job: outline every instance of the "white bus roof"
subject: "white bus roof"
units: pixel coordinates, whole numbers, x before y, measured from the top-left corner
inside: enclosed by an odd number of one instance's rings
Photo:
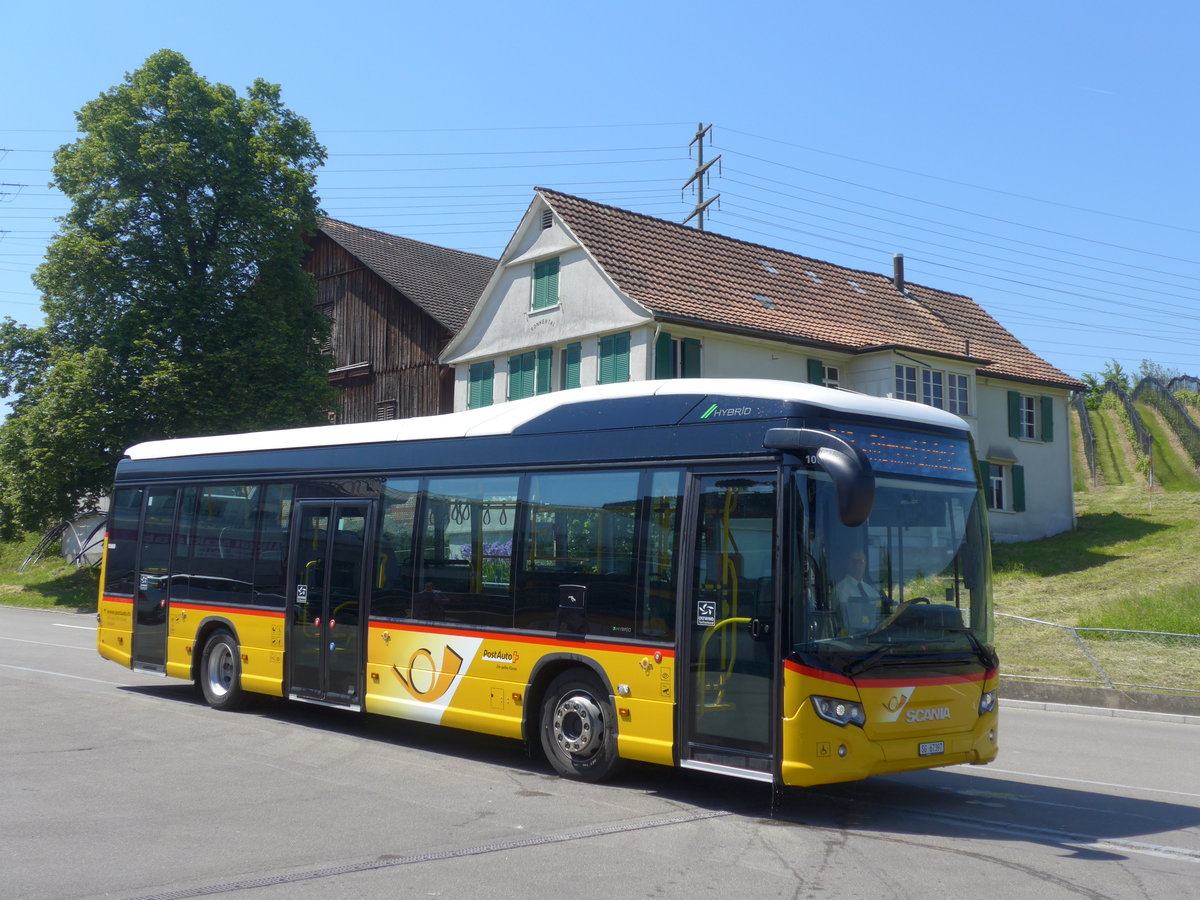
[[[694,395],[805,403],[839,413],[892,419],[913,424],[967,430],[967,424],[957,416],[926,405],[816,386],[799,382],[758,379],[699,379],[641,381],[566,390],[468,411],[435,416],[224,435],[143,442],[126,449],[126,456],[134,461],[199,455],[501,435],[510,434],[540,416],[567,405],[635,397]]]

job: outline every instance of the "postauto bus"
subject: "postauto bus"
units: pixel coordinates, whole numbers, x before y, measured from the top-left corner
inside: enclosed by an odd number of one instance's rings
[[[963,420],[935,408],[796,383],[759,380],[687,379],[580,388],[445,416],[145,443],[132,447],[116,469],[99,605],[98,652],[125,667],[194,681],[212,707],[234,709],[252,692],[525,740],[564,776],[598,781],[625,759],[659,763],[784,785],[811,785],[944,765],[990,762],[997,752],[996,681],[986,511],[968,429]]]

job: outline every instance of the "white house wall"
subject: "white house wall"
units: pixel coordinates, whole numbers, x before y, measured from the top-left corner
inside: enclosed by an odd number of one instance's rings
[[[1068,403],[1069,395],[1064,390],[991,379],[980,378],[977,387],[977,412],[974,425],[977,452],[980,458],[1002,463],[1008,460],[1023,467],[1025,483],[1025,512],[990,510],[989,517],[993,539],[998,542],[1023,541],[1047,536],[1074,528],[1075,517]],[[1051,397],[1053,414],[1053,440],[1045,442],[1009,437],[1007,395],[1011,389],[1026,395]]]

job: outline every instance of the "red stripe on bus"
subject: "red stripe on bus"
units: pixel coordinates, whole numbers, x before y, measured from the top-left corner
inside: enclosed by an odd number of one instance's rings
[[[278,618],[282,618],[286,615],[283,610],[271,610],[254,608],[232,607],[220,605],[198,603],[194,601],[172,601],[169,606],[173,609],[179,609],[207,613],[214,613],[230,615],[248,615]]]
[[[376,621],[372,620],[369,626],[374,629],[387,629],[419,634],[434,634],[472,638],[493,641],[510,641],[525,644],[588,650],[593,652],[599,650],[647,655],[661,653],[664,659],[674,659],[675,653],[673,648],[636,646],[595,641],[567,640],[551,637],[544,637],[496,632],[455,629],[438,626],[424,626]]]

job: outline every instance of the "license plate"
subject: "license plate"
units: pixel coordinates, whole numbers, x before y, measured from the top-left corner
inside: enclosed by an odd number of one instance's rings
[[[938,741],[919,744],[919,756],[923,757],[936,755],[940,755],[944,753],[944,741]]]

